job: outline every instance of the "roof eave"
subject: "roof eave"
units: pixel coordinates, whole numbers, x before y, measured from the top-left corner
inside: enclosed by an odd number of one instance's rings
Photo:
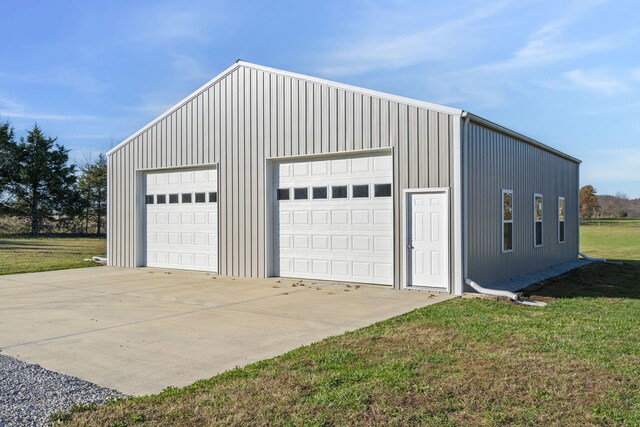
[[[545,144],[512,130],[498,124],[466,111],[463,111],[461,117],[467,117],[472,121],[479,124],[525,142],[543,150],[578,164],[582,163],[581,160]]]

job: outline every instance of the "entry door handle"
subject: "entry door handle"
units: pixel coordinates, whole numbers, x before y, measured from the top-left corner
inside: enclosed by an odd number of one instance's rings
[[[408,242],[407,247],[410,249],[414,249],[413,244],[413,239],[408,239]]]

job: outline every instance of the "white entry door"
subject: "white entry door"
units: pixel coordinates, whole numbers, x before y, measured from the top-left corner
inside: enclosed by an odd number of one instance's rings
[[[393,285],[393,226],[392,161],[390,155],[360,155],[319,160],[284,162],[275,165],[273,201],[274,217],[274,274],[283,277],[318,279]]]
[[[439,191],[426,193],[408,193],[407,199],[408,217],[407,236],[408,286],[436,288],[448,290],[449,286],[449,239],[448,195],[446,191]]]
[[[145,175],[145,246],[146,266],[217,272],[218,266],[217,172],[213,169],[208,170],[195,170],[150,172]]]

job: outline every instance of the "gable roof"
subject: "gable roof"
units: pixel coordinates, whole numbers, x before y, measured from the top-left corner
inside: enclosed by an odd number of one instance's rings
[[[107,157],[156,124],[177,109],[215,84],[240,67],[245,67],[321,84],[331,87],[367,95],[390,101],[462,117],[467,117],[472,121],[518,139],[569,160],[579,163],[582,161],[533,139],[463,110],[443,105],[364,88],[306,75],[287,71],[239,60],[161,114],[155,119],[125,139],[106,153]]]

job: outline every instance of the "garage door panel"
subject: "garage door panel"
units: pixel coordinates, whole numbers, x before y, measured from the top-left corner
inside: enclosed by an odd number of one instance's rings
[[[146,182],[145,194],[153,196],[154,203],[145,204],[146,248],[146,265],[156,267],[217,271],[218,259],[218,242],[217,203],[214,198],[205,198],[203,203],[201,195],[217,191],[217,174],[215,170],[200,170],[194,171],[153,172],[145,174]]]
[[[277,188],[289,189],[290,200],[274,200],[274,229],[277,235],[275,240],[276,268],[281,276],[387,284],[393,284],[393,197],[374,197],[374,184],[392,184],[391,156],[361,156],[356,158],[351,158],[285,163],[276,166],[273,185]],[[333,199],[331,186],[347,186],[347,197]],[[367,185],[368,197],[353,197],[353,185]],[[294,196],[296,188],[305,188],[299,194],[307,193],[309,197],[296,200]],[[313,192],[318,187],[327,191]]]

